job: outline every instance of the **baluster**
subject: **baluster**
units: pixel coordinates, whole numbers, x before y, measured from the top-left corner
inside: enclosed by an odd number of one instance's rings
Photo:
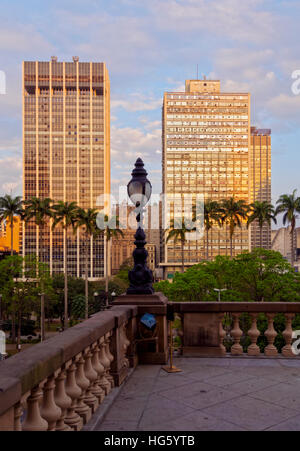
[[[111,389],[111,384],[107,377],[107,372],[109,371],[110,367],[110,362],[106,354],[105,350],[106,346],[105,343],[105,339],[103,336],[100,340],[100,355],[99,353],[100,358],[100,362],[103,366],[105,370],[102,380],[102,384],[101,386],[104,390],[107,396]]]
[[[91,361],[92,354],[90,348],[87,348],[84,353],[85,362],[84,367],[85,376],[86,376],[89,381],[89,386],[87,387],[85,396],[84,401],[91,409],[93,414],[97,408],[99,404],[98,399],[94,395],[92,391],[93,383],[96,381],[98,376],[96,371],[93,369]]]
[[[240,330],[239,321],[240,313],[233,313],[234,325],[233,330],[232,328],[231,334],[234,340],[234,343],[231,348],[231,354],[234,355],[242,355],[243,353],[243,349],[241,345],[240,344],[240,340],[243,333],[241,329]]]
[[[75,358],[71,361],[66,365],[67,372],[67,376],[65,389],[67,394],[72,400],[71,406],[67,410],[67,414],[65,418],[65,423],[70,426],[73,430],[77,431],[81,429],[83,425],[82,418],[77,414],[75,410],[77,406],[77,401],[81,394],[81,389],[76,383],[75,373],[77,368],[77,363]]]
[[[295,357],[295,355],[292,350],[292,333],[293,335],[292,322],[293,320],[295,315],[292,313],[287,313],[289,314],[285,314],[286,322],[286,326],[284,331],[283,332],[283,336],[285,340],[285,345],[282,349],[282,355],[286,357]]]
[[[274,342],[277,335],[277,333],[274,328],[273,322],[274,320],[275,314],[267,313],[268,324],[268,328],[265,332],[265,336],[267,337],[268,343],[264,351],[265,355],[270,356],[276,356],[278,353],[277,349],[274,345]]]
[[[60,407],[61,411],[61,415],[56,425],[56,431],[70,431],[71,429],[65,422],[65,418],[67,413],[67,409],[71,407],[72,400],[66,393],[65,389],[66,371],[64,365],[58,373],[56,380],[56,384],[54,392],[54,398],[56,405]]]
[[[128,347],[130,343],[128,339],[127,340],[126,329],[126,324],[128,323],[123,323],[120,327],[120,344],[122,352],[123,358],[122,366],[128,368],[129,366],[129,361],[126,356],[127,350]]]
[[[107,379],[106,374],[106,365],[110,363],[107,358],[106,355],[105,350],[104,337],[100,337],[102,338],[99,341],[99,361],[102,366],[103,366],[104,370],[104,371],[101,376],[100,381],[100,385],[106,396],[111,390],[111,384],[109,380]]]
[[[28,398],[27,399],[27,413],[22,429],[24,431],[47,431],[48,427],[47,421],[42,418],[40,411],[40,402],[43,396],[43,392],[40,387],[40,384],[32,389]]]
[[[108,369],[110,370],[112,362],[113,362],[114,358],[114,357],[110,351],[110,338],[112,334],[111,332],[108,332],[105,337],[105,342],[106,348],[105,346],[106,355],[108,359],[110,362],[110,368]],[[114,379],[112,375],[111,376],[110,372],[111,371],[108,371],[106,375],[107,378],[111,385],[111,388],[114,388],[115,384],[114,383]]]
[[[22,403],[20,402],[14,406],[14,431],[22,431],[21,418],[23,411]]]
[[[48,423],[48,431],[55,431],[56,423],[59,419],[61,415],[61,410],[55,403],[54,399],[55,379],[55,374],[49,376],[44,384],[43,389],[43,401],[41,407],[41,415]]]
[[[105,371],[103,366],[100,362],[99,357],[99,347],[98,343],[95,343],[92,347],[92,360],[91,360],[93,368],[96,372],[97,374],[97,378],[94,383],[92,389],[92,393],[98,398],[99,404],[103,401],[105,397],[105,393],[102,387],[101,386],[101,378]]]
[[[260,334],[260,332],[257,327],[257,320],[258,314],[254,313],[250,314],[252,321],[251,327],[248,332],[249,338],[250,336],[251,343],[248,348],[247,353],[251,356],[255,356],[260,355],[260,349],[258,345],[256,344],[258,338]]]
[[[84,367],[85,361],[83,357],[83,352],[78,357],[77,367],[76,374],[76,381],[77,385],[81,388],[81,395],[79,396],[75,410],[82,418],[84,424],[90,420],[92,413],[91,408],[85,403],[86,391],[90,385],[90,381],[86,376],[84,371]]]
[[[223,341],[226,335],[226,333],[223,327],[223,325],[224,313],[220,313],[219,315],[218,313],[219,329],[219,346],[221,356],[226,354],[226,349],[223,343]]]

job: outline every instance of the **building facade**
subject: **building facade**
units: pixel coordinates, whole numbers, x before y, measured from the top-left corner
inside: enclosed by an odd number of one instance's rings
[[[110,194],[110,81],[105,63],[79,62],[78,57],[73,57],[73,62],[58,62],[55,56],[48,62],[29,61],[23,63],[23,196],[25,200],[34,197],[45,198],[49,197],[55,201],[77,202],[79,206],[84,208],[109,207],[103,204],[97,205],[97,197],[105,193]],[[22,255],[36,254],[40,260],[49,264],[51,273],[63,272],[65,264],[69,275],[80,277],[84,274],[84,263],[81,257],[85,243],[79,231],[75,237],[71,230],[67,235],[67,254],[65,259],[64,238],[65,231],[59,227],[52,231],[50,223],[38,228],[33,221],[23,227]],[[89,274],[90,280],[104,276],[105,258],[103,237],[88,243],[90,257]]]
[[[219,200],[232,197],[250,202],[249,158],[250,140],[250,93],[221,93],[219,80],[203,80],[186,80],[185,92],[168,92],[164,93],[163,116],[163,192],[170,201],[169,218],[176,217],[176,203],[182,203],[182,198],[187,194],[192,196],[203,195],[203,200]],[[229,229],[225,226],[221,228],[215,226],[209,232],[209,258],[211,259],[219,255],[228,255],[230,251]],[[184,245],[185,263],[187,267],[205,259],[205,236],[195,241],[190,240]],[[164,246],[164,265],[173,271],[181,265],[181,245],[170,242]],[[233,255],[239,254],[244,250],[249,249],[249,232],[244,223],[241,229],[237,228],[234,235]]]
[[[260,202],[266,201],[271,203],[271,129],[258,129],[255,127],[251,127],[251,139],[250,160],[249,164],[250,170],[250,190],[251,202],[259,201]],[[256,221],[251,224],[251,248],[260,247],[267,249],[271,249],[271,226],[267,224],[263,224],[262,231]]]
[[[11,221],[7,220],[0,223],[0,252],[11,252],[11,227],[10,222]],[[19,253],[21,237],[21,222],[20,217],[15,217],[13,227],[13,250],[15,253]]]

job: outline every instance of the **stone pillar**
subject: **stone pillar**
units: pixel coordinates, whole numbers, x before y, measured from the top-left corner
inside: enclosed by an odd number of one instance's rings
[[[285,314],[286,322],[286,326],[284,331],[283,332],[283,336],[285,340],[285,345],[282,349],[282,355],[286,357],[294,357],[297,355],[293,353],[292,348],[292,337],[293,333],[292,326],[292,322],[295,316],[293,313],[288,313],[290,314]]]
[[[277,333],[273,325],[275,314],[271,313],[267,313],[268,327],[266,331],[265,330],[265,335],[267,338],[268,344],[265,349],[264,352],[266,356],[276,356],[278,353],[277,349],[274,344],[275,339],[277,335]]]
[[[115,309],[116,308],[123,305],[137,307],[137,313],[136,324],[133,320],[132,326],[129,321],[127,330],[129,330],[128,338],[130,339],[131,344],[129,348],[127,356],[129,359],[130,365],[135,364],[138,362],[144,364],[166,364],[168,360],[168,345],[167,322],[167,306],[168,300],[163,294],[158,292],[151,295],[122,295],[116,298],[114,302]],[[139,338],[138,329],[139,319],[146,313],[150,313],[155,316],[157,323],[157,335],[158,351],[156,352],[152,350],[147,351],[139,352],[137,347],[137,359],[133,347],[134,346],[133,333],[137,339]]]

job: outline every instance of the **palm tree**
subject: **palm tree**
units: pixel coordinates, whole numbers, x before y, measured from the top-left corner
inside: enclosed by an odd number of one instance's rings
[[[71,227],[74,233],[76,227],[76,223],[78,220],[78,207],[76,202],[67,202],[59,201],[58,203],[52,206],[53,222],[52,227],[53,231],[57,225],[61,225],[64,231],[64,329],[67,329],[68,325],[68,289],[67,266],[67,237],[68,231]]]
[[[29,221],[33,218],[37,227],[37,233],[39,236],[39,228],[44,226],[46,222],[46,218],[52,217],[52,212],[51,205],[52,201],[50,198],[46,198],[42,199],[43,198],[32,197],[24,202],[25,208],[24,213],[24,217],[25,221]],[[37,239],[37,244],[39,241]]]
[[[292,194],[282,194],[276,202],[277,206],[275,214],[284,213],[283,218],[283,224],[285,225],[286,223],[291,226],[291,262],[293,267],[294,265],[295,254],[294,237],[294,232],[296,225],[296,220],[300,211],[300,198],[296,196],[296,188]]]
[[[187,228],[186,225],[186,219],[185,221],[183,217],[182,220],[178,219],[171,219],[170,228],[164,232],[168,233],[166,240],[166,244],[167,243],[172,239],[174,240],[174,245],[178,242],[182,243],[181,244],[182,262],[182,273],[184,273],[184,244],[185,244],[187,240],[186,235],[191,232],[195,230],[195,227],[191,228]]]
[[[249,211],[249,207],[244,200],[236,200],[232,197],[228,199],[222,199],[220,207],[220,212],[222,224],[226,223],[229,227],[230,239],[230,255],[232,258],[233,244],[233,237],[236,226],[241,227],[242,221],[247,219],[247,212]]]
[[[85,210],[81,208],[78,208],[77,215],[78,218],[75,227],[76,230],[79,227],[83,227],[86,239],[85,242],[85,319],[88,319],[88,294],[89,296],[88,289],[88,254],[89,248],[88,243],[90,242],[91,238],[96,236],[101,231],[97,228],[96,221],[98,211],[95,209],[89,208]]]
[[[207,200],[204,204],[204,216],[203,218],[204,222],[204,226],[206,233],[206,260],[208,260],[209,256],[209,231],[213,226],[216,222],[219,226],[221,222],[220,215],[220,207],[217,201]]]
[[[14,224],[17,220],[16,217],[23,217],[23,212],[24,214],[23,207],[22,198],[19,196],[13,197],[7,194],[0,198],[0,222],[4,221],[8,221],[10,223],[11,241],[11,256],[13,256],[14,251],[13,246]],[[12,342],[15,343],[16,337],[15,312],[14,307],[15,303],[13,301],[12,318]]]
[[[247,228],[253,221],[257,221],[260,229],[260,248],[262,248],[262,230],[264,223],[267,223],[270,227],[272,219],[276,225],[276,221],[275,210],[272,204],[266,201],[256,201],[250,205],[250,214],[247,221]]]
[[[10,225],[11,233],[11,255],[13,255],[13,234],[14,224],[17,220],[16,217],[23,217],[23,206],[22,198],[19,196],[13,197],[7,194],[0,198],[0,222],[5,221],[9,221]]]
[[[119,218],[117,216],[113,216],[109,218],[108,215],[104,215],[105,227],[103,231],[102,231],[104,235],[106,243],[106,274],[105,283],[106,301],[108,306],[108,285],[109,279],[108,272],[109,274],[108,268],[109,252],[109,244],[111,241],[112,237],[118,238],[119,236],[122,237],[124,236],[123,232],[120,228]]]

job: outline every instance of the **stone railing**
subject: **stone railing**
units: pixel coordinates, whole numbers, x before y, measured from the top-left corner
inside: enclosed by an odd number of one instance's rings
[[[194,303],[174,303],[170,307],[181,320],[181,327],[178,332],[181,340],[181,347],[183,355],[188,356],[222,356],[228,354],[228,345],[230,349],[230,354],[236,356],[242,355],[257,356],[262,355],[260,348],[257,343],[262,334],[257,325],[258,318],[261,313],[265,314],[267,321],[267,328],[264,333],[266,344],[264,348],[264,355],[274,357],[278,356],[278,350],[274,343],[277,333],[274,327],[274,317],[281,312],[285,318],[285,328],[282,334],[285,344],[282,348],[281,355],[285,357],[296,357],[292,350],[292,322],[296,314],[300,314],[300,303],[268,303],[242,302],[224,303],[196,302]],[[244,314],[247,313],[250,326],[246,333],[249,343],[244,353],[242,339],[246,335],[241,326]]]
[[[136,322],[137,308],[133,306],[117,306],[109,310],[95,315],[88,320],[40,344],[34,346],[0,363],[0,430],[29,431],[51,431],[80,430],[113,388],[122,384],[128,373],[128,367],[137,360],[130,353],[134,353],[134,346],[128,351],[130,343],[128,337],[132,337],[136,328]]]

